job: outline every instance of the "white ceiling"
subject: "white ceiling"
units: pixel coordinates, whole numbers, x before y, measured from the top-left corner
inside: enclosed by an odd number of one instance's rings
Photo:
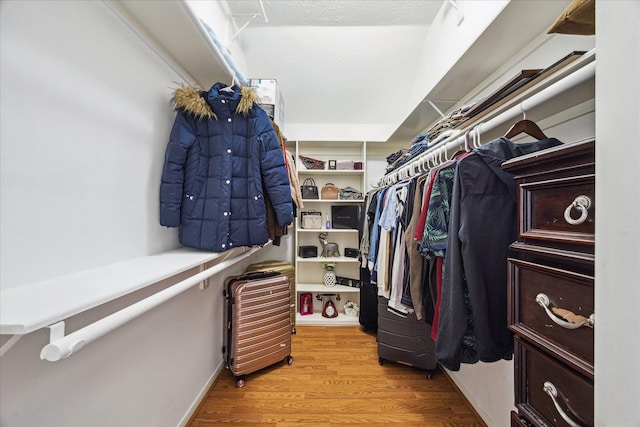
[[[379,140],[384,140],[406,119],[408,92],[420,61],[418,53],[422,50],[429,27],[443,4],[444,0],[357,0],[353,1],[307,0],[301,1],[263,0],[264,14],[259,0],[227,0],[227,5],[238,29],[248,23],[239,33],[237,40],[243,52],[247,65],[246,76],[250,78],[277,78],[285,103],[285,131],[293,124],[303,124],[307,127],[367,127],[369,138],[373,128]]]
[[[241,26],[257,14],[257,19],[252,21],[251,26],[360,26],[429,25],[445,0],[294,0],[262,0],[262,6],[259,0],[226,0],[230,13]],[[264,19],[266,14],[267,23]]]

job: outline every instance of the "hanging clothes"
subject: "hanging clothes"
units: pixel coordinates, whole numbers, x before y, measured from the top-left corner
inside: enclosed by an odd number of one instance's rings
[[[378,284],[377,273],[377,263],[381,228],[379,224],[380,216],[385,200],[388,188],[382,188],[377,194],[377,199],[375,205],[375,213],[370,235],[370,248],[368,258],[368,264],[371,275],[371,282]]]
[[[385,194],[380,215],[377,223],[380,227],[379,233],[377,257],[374,270],[377,274],[376,275],[379,295],[389,299],[390,295],[390,269],[392,264],[393,250],[392,246],[394,242],[395,231],[397,222],[397,191],[395,186],[391,186]]]
[[[428,178],[427,174],[423,174],[415,179],[415,186],[412,209],[405,234],[405,242],[407,250],[408,272],[408,279],[412,306],[418,320],[422,320],[424,315],[423,292],[423,280],[425,269],[425,259],[418,251],[418,243],[414,236],[421,210],[425,184]]]
[[[518,156],[562,144],[555,138],[529,143],[516,144],[505,138],[500,138],[478,148],[458,162],[454,179],[450,217],[436,346],[436,359],[449,370],[459,370],[461,362],[471,363],[476,360],[490,362],[502,359],[511,359],[513,346],[512,335],[507,328],[506,300],[508,247],[517,237],[516,187],[512,175],[501,168],[503,162]],[[471,331],[475,342],[465,342]]]
[[[235,86],[229,89],[222,83],[217,83],[207,92],[184,86],[175,91],[173,100],[177,113],[166,150],[160,193],[160,224],[170,227],[179,227],[179,240],[183,245],[216,252],[223,251],[239,246],[265,245],[269,238],[266,219],[265,191],[271,200],[277,225],[284,226],[293,222],[293,211],[289,180],[281,147],[269,117],[257,104],[258,97],[251,88]]]
[[[433,340],[437,341],[437,331],[441,298],[442,279],[445,266],[444,259],[446,253],[453,184],[458,161],[467,156],[469,152],[464,152],[442,165],[433,172],[432,186],[427,203],[424,230],[422,237],[418,244],[418,249],[423,256],[430,261],[432,272],[430,279],[430,290],[434,298],[431,336]]]
[[[407,223],[407,219],[408,207],[407,202],[411,195],[411,190],[412,184],[410,182],[397,185],[396,196],[395,223],[392,240],[393,244],[391,248],[392,253],[389,278],[389,285],[390,293],[388,305],[389,310],[393,310],[399,315],[404,316],[413,311],[410,300],[410,295],[406,297],[407,288],[406,285],[408,279],[407,274],[408,260],[406,256],[406,246],[404,236]]]

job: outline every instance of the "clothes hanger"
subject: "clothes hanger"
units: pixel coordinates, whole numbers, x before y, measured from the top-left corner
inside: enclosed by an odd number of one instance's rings
[[[480,148],[482,144],[481,143],[480,134],[480,130],[482,123],[473,128],[471,136],[472,136],[472,144],[474,148]]]
[[[469,146],[469,141],[472,130],[467,130],[469,131],[465,132],[464,139],[464,150],[465,152],[469,152],[470,151]]]
[[[515,123],[507,132],[504,137],[510,139],[522,133],[524,133],[535,138],[539,140],[547,139],[547,137],[544,133],[536,123],[530,120],[526,119],[526,114],[523,110],[523,119]]]
[[[233,76],[232,80],[231,85],[228,86],[221,89],[220,90],[220,91],[229,92],[234,92],[234,90],[233,88],[238,82],[235,76]]]
[[[419,163],[420,172],[422,172],[423,173],[428,171],[428,166],[427,168],[426,161],[428,156],[426,155],[425,155],[420,158]]]

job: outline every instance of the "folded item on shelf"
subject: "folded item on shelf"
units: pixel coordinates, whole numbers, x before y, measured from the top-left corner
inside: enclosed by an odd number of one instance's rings
[[[306,169],[313,170],[321,170],[325,169],[325,162],[321,160],[315,159],[307,156],[299,155],[300,161],[301,159],[302,164]]]

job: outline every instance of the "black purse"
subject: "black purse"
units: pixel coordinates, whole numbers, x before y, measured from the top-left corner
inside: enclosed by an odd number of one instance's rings
[[[302,199],[319,199],[319,195],[318,188],[313,178],[306,178],[303,182],[301,189]]]

